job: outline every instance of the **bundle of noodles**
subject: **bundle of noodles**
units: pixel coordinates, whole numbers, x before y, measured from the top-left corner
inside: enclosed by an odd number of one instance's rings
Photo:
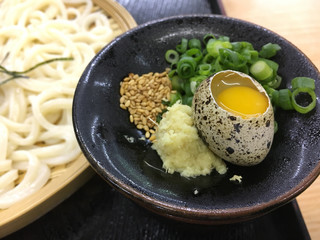
[[[71,57],[72,61],[56,61],[39,67],[28,73],[28,78],[18,78],[0,85],[0,209],[5,209],[40,189],[50,178],[52,168],[71,162],[79,156],[80,150],[73,132],[71,110],[74,90],[83,70],[95,54],[118,33],[114,32],[110,26],[110,21],[103,12],[97,9],[90,0],[5,0],[0,3],[0,65],[10,70],[23,71],[37,64],[52,58]],[[0,72],[0,82],[7,77],[5,73]]]

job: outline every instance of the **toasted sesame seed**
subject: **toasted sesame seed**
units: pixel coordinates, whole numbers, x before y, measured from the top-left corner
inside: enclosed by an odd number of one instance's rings
[[[125,107],[129,107],[130,105],[130,100],[127,100],[125,103]]]
[[[153,142],[156,138],[155,134],[152,134],[150,138],[148,139]]]
[[[145,134],[145,137],[148,138],[150,137],[150,132],[148,130]]]
[[[145,131],[146,138],[155,139],[155,133],[157,126],[156,119],[158,114],[162,112],[165,107],[162,103],[162,99],[166,99],[169,100],[171,89],[171,82],[168,76],[168,70],[162,73],[153,73],[151,72],[140,76],[136,74],[131,73],[126,77],[123,80],[120,85],[120,108],[128,110],[130,114],[129,118],[130,122],[135,124],[137,128]]]

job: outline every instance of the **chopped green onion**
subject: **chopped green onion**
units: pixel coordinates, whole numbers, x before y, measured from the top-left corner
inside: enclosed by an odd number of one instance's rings
[[[279,67],[278,63],[275,62],[269,59],[263,58],[261,58],[259,59],[265,62],[270,66],[268,67],[271,67],[275,73],[277,72]]]
[[[188,45],[188,40],[184,38],[183,37],[180,44],[176,46],[176,50],[180,53],[184,53],[187,49]]]
[[[271,91],[271,100],[273,105],[275,106],[279,106],[279,91],[277,90],[273,90],[275,91]]]
[[[182,97],[182,104],[184,104],[190,106],[192,105],[193,96],[190,96],[186,95]]]
[[[196,48],[192,48],[192,49],[187,50],[184,55],[185,56],[189,56],[193,58],[194,58],[195,61],[198,62],[202,59],[202,53],[200,49]]]
[[[196,91],[196,90],[202,81],[208,77],[204,75],[200,75],[198,76],[197,76],[190,78],[190,88],[192,93],[194,94]]]
[[[177,63],[179,59],[179,55],[177,51],[170,49],[171,50],[167,50],[167,52],[165,54],[165,58],[167,62],[172,64]]]
[[[214,71],[217,72],[224,70],[223,69],[220,63],[220,58],[221,60],[220,55],[216,60],[214,64],[213,63]]]
[[[169,106],[170,103],[171,102],[165,99],[162,99],[161,102],[163,105],[168,106]]]
[[[201,43],[202,42],[198,39],[194,38],[195,39],[190,39],[188,43],[189,50],[190,49],[195,48],[200,49],[202,48]]]
[[[273,81],[268,82],[268,86],[274,89],[277,89],[280,85],[282,81],[282,77],[278,75],[277,74]]]
[[[262,47],[259,53],[259,56],[265,58],[270,58],[276,55],[277,51],[278,51],[282,48],[277,44],[268,43],[263,46]]]
[[[258,59],[258,52],[254,50],[244,49],[241,53],[244,58],[245,58],[247,62],[252,64],[253,63],[257,61]]]
[[[195,94],[197,87],[197,82],[195,81],[190,81],[190,89],[193,94]]]
[[[208,53],[215,57],[218,57],[219,55],[219,49],[224,48],[232,49],[232,46],[230,42],[224,42],[219,40],[211,39],[210,39],[206,46]]]
[[[264,61],[260,60],[251,65],[250,69],[250,73],[253,75],[256,80],[261,81],[265,80],[273,76],[273,72],[272,68]]]
[[[223,42],[229,42],[231,45],[230,40],[231,39],[227,36],[219,36],[218,40],[219,40]]]
[[[220,48],[219,50],[220,56],[220,60],[222,64],[223,64],[225,69],[228,69],[239,70],[247,63],[243,56],[237,52],[231,50],[226,48]]]
[[[241,43],[242,49],[253,50],[254,50],[254,48],[252,44],[250,42],[242,41]]]
[[[274,91],[278,91],[268,85],[263,85],[263,86],[267,93],[271,101],[272,101],[273,93]]]
[[[194,94],[202,81],[212,74],[227,69],[239,71],[251,75],[262,84],[268,95],[275,111],[278,107],[287,110],[295,110],[301,113],[305,113],[310,111],[316,106],[315,84],[315,80],[307,77],[296,77],[291,81],[292,88],[276,90],[281,86],[282,78],[278,74],[279,65],[275,61],[269,60],[282,48],[277,44],[267,43],[258,52],[250,42],[243,41],[235,42],[231,42],[228,36],[220,36],[216,38],[213,34],[206,34],[203,38],[203,42],[195,38],[189,40],[182,38],[180,43],[176,46],[176,50],[168,50],[165,55],[167,62],[171,64],[171,70],[168,74],[172,84],[172,89],[178,91],[172,97],[171,105],[178,100],[185,104],[190,105]],[[308,98],[302,99],[303,96],[308,94]],[[278,125],[275,121],[275,133]],[[300,100],[304,101],[300,105]]]
[[[315,90],[315,80],[311,78],[305,77],[297,77],[293,79],[292,79],[291,83],[292,87],[292,89],[303,88],[309,88],[313,90]]]
[[[316,96],[315,91],[310,88],[302,87],[294,90],[292,94],[292,105],[295,110],[300,113],[305,114],[309,112],[315,108],[316,104]],[[301,106],[301,105],[297,103],[296,98],[300,93],[308,93],[312,100],[307,106]]]
[[[185,82],[184,84],[184,88],[183,88],[185,95],[183,96],[193,96],[193,91],[192,93],[191,87],[189,82]]]
[[[232,46],[232,50],[239,52],[241,51],[243,47],[242,42],[233,42],[231,44]]]
[[[196,66],[197,65],[195,60],[191,57],[185,56],[179,60],[177,67],[178,76],[181,78],[185,79],[189,78],[193,76],[195,72]]]
[[[214,35],[210,33],[209,33],[205,35],[204,34],[203,41],[205,45],[209,42],[210,39],[216,39]]]
[[[198,71],[200,75],[204,75],[206,76],[210,75],[210,74],[212,71],[212,66],[209,64],[201,64],[199,65],[198,66],[199,71],[198,69]]]
[[[206,49],[202,49],[202,52],[203,56],[207,55],[208,53]]]
[[[292,110],[293,108],[291,100],[292,98],[292,92],[288,89],[282,89],[280,90],[279,91],[279,95],[278,104],[279,104],[278,106],[285,110]]]
[[[239,67],[237,70],[246,74],[249,75],[249,69],[247,65],[245,63],[244,65]]]
[[[166,108],[164,109],[163,109],[161,113],[159,113],[156,117],[156,122],[159,123],[160,123],[161,119],[162,121],[163,115],[164,113],[168,111],[168,109]]]
[[[176,70],[177,68],[177,63],[172,63],[171,66],[171,70]]]
[[[170,101],[169,106],[175,105],[173,104],[180,100],[181,101],[182,101],[182,97],[180,93],[176,91],[177,92],[172,92],[170,95]]]
[[[211,54],[207,53],[204,57],[203,56],[202,63],[209,64],[210,64],[214,63],[215,59]]]
[[[177,71],[176,69],[172,69],[174,70],[170,70],[168,74],[169,79],[170,78],[174,77]]]
[[[183,90],[183,80],[178,76],[176,75],[170,78],[171,80],[172,89],[180,92]]]

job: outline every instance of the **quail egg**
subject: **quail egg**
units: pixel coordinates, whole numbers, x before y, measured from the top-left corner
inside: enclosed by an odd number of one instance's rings
[[[207,143],[210,150],[223,159],[234,164],[244,166],[250,166],[255,165],[264,160],[270,149],[272,144],[274,133],[274,114],[270,99],[262,86],[255,80],[246,74],[231,70],[225,70],[217,73],[202,82],[195,93],[192,104],[194,123],[202,139]]]

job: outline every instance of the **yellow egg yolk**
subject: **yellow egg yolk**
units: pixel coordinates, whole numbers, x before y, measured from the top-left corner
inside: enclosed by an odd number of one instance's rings
[[[266,96],[262,93],[257,90],[247,86],[233,86],[223,90],[217,97],[216,102],[223,108],[228,111],[245,119],[258,116],[265,112],[268,106],[268,100]]]

